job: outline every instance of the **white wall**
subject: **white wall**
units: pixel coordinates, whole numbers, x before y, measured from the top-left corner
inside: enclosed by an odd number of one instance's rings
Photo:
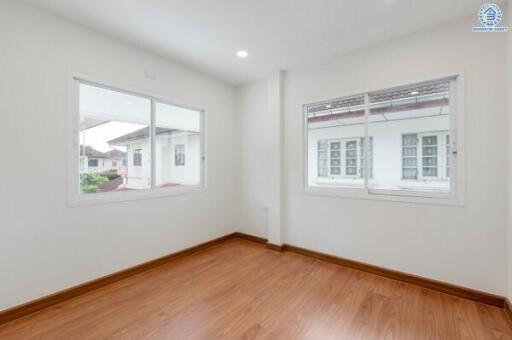
[[[282,213],[282,209],[285,202],[282,193],[282,180],[284,168],[284,92],[283,79],[285,75],[281,72],[276,72],[264,80],[238,87],[237,100],[238,152],[239,156],[237,169],[240,174],[239,200],[242,204],[241,217],[238,229],[242,232],[266,238],[273,244],[282,244],[282,228],[284,224]]]
[[[0,310],[22,303],[163,255],[233,232],[236,222],[237,201],[235,197],[236,176],[235,167],[235,90],[230,86],[189,69],[130,46],[12,1],[0,1],[0,109],[2,120],[0,127],[0,142],[4,147],[4,159],[16,160],[0,168],[0,177],[10,179],[2,182],[0,200]],[[68,148],[67,118],[71,115],[68,104],[70,70],[144,90],[178,102],[206,109],[207,118],[208,188],[204,193],[156,199],[74,208],[66,207],[66,152]],[[145,69],[158,76],[154,81],[144,77]]]
[[[268,94],[268,82],[266,80],[238,87],[237,98],[238,152],[238,171],[240,175],[240,202],[242,203],[241,220],[238,228],[240,232],[267,238],[268,213],[264,209],[270,205],[272,197],[273,160],[270,155],[273,151],[273,144],[271,139],[267,138],[269,129],[273,128],[273,121],[267,106]]]
[[[477,25],[476,19],[471,18],[368,48],[322,63],[288,71],[285,78],[285,147],[284,242],[348,258],[498,294],[506,294],[506,206],[507,190],[503,183],[507,175],[505,158],[499,150],[506,150],[505,101],[505,34],[472,34],[471,27]],[[463,207],[431,205],[305,195],[301,191],[302,116],[302,105],[367,90],[449,74],[462,71],[465,80],[466,184],[466,201]],[[243,148],[243,179],[246,231],[259,235],[265,235],[263,207],[267,202],[267,189],[264,181],[270,167],[264,162],[259,162],[271,149],[264,136],[271,118],[262,109],[265,98],[263,81],[242,87],[239,105],[242,137],[247,148]]]
[[[508,150],[507,154],[508,164],[508,189],[507,210],[508,214],[507,216],[508,220],[507,231],[507,263],[508,275],[507,296],[512,302],[512,181],[510,177],[512,169],[512,134],[507,132],[508,140]],[[506,98],[508,98],[507,107],[507,131],[512,131],[512,62],[512,31],[506,34],[507,38],[507,85]],[[506,11],[505,16],[507,18],[507,25],[512,29],[512,3],[509,2]]]

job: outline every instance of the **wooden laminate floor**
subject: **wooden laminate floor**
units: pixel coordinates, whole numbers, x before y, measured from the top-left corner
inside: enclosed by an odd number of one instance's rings
[[[0,327],[0,339],[193,339],[466,339],[512,339],[512,327],[501,309],[485,305],[288,252],[279,253],[252,242],[241,240],[232,240],[208,250],[178,260],[73,299]]]

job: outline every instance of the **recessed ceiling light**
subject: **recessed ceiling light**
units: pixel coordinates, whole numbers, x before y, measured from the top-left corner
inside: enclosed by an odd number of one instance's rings
[[[132,105],[132,102],[130,101],[126,101],[125,104],[128,105]]]
[[[332,107],[331,104],[326,104],[325,107],[327,108],[331,108]]]
[[[244,58],[248,57],[248,52],[245,50],[240,50],[237,52],[237,56],[240,58]]]
[[[419,91],[413,91],[409,94],[414,95],[418,95],[419,93]]]

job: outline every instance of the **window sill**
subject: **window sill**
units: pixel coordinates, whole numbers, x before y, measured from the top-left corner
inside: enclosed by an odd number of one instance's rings
[[[360,188],[364,187],[364,179],[340,178],[316,178],[313,182],[320,188],[327,188],[331,187],[338,188]]]
[[[188,186],[184,187],[164,188],[138,190],[130,192],[112,192],[89,194],[79,194],[73,197],[69,197],[68,202],[68,207],[75,207],[95,205],[99,205],[131,201],[161,198],[175,196],[179,196],[202,193],[206,192],[206,187],[200,186]]]
[[[319,187],[306,187],[301,190],[299,194],[308,195],[354,199],[374,200],[398,202],[418,204],[455,206],[464,206],[464,199],[452,197],[448,194],[412,191],[405,191],[395,192],[387,190],[367,190],[363,188]]]

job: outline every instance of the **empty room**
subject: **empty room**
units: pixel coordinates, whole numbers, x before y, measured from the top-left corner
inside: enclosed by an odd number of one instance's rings
[[[0,340],[163,339],[363,339],[512,339],[512,31],[512,1],[453,0],[86,0],[0,0],[0,144],[2,148],[0,199]]]

